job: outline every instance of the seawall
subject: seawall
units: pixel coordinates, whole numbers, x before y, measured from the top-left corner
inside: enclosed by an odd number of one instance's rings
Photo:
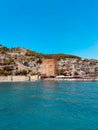
[[[16,82],[29,81],[36,81],[40,79],[40,76],[36,75],[32,76],[0,76],[0,82]]]

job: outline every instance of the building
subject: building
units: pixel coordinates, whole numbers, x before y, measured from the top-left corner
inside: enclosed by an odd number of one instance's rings
[[[55,59],[43,59],[42,64],[41,71],[40,71],[42,75],[49,76],[55,76],[57,71],[57,60]]]
[[[95,69],[96,77],[98,77],[98,66],[96,66]]]

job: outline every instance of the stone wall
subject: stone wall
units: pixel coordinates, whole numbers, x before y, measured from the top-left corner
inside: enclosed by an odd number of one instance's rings
[[[0,82],[9,82],[14,81],[12,82],[25,81],[35,81],[40,79],[41,78],[37,75],[33,75],[35,76],[0,76]]]

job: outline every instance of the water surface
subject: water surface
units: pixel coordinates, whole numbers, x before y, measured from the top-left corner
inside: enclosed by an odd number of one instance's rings
[[[39,81],[37,82],[29,82],[17,83],[19,82],[13,83],[0,83],[0,130],[98,130],[98,82],[77,82],[55,81]]]

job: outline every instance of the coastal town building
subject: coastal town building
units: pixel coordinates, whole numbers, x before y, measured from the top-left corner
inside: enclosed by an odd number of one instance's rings
[[[57,71],[57,60],[55,59],[44,59],[43,58],[42,63],[41,71],[40,71],[42,75],[49,76],[55,76]]]
[[[24,75],[30,76],[37,75],[45,75],[49,77],[57,75],[63,75],[67,77],[77,78],[78,77],[83,78],[87,77],[88,78],[98,78],[98,60],[94,59],[81,58],[77,57],[66,57],[66,55],[62,57],[62,55],[46,55],[39,53],[34,52],[30,50],[21,47],[15,48],[7,48],[0,45],[0,76],[6,76],[13,75],[11,76]],[[54,58],[55,56],[55,60]]]

